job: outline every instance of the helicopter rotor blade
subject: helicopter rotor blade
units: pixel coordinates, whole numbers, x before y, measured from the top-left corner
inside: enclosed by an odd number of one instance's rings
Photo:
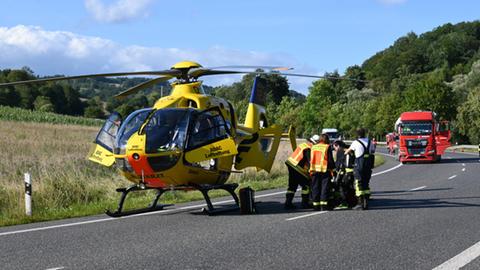
[[[37,83],[50,82],[66,80],[79,79],[87,78],[104,77],[116,77],[123,76],[146,75],[161,75],[165,76],[174,77],[181,76],[181,71],[174,69],[170,70],[156,71],[149,71],[129,72],[107,73],[92,74],[84,75],[73,76],[57,77],[47,78],[34,80],[20,81],[4,83],[0,83],[0,87],[19,85],[26,84]]]
[[[291,73],[271,72],[251,72],[254,73],[259,74],[276,75],[289,76],[300,77],[313,78],[324,79],[343,80],[351,81],[364,82],[368,82],[367,80],[363,80],[351,78],[341,77],[328,76],[320,75],[313,75],[303,74]]]
[[[167,80],[174,78],[171,76],[163,76],[165,77],[160,77],[149,80],[140,84],[134,86],[114,96],[116,98],[123,98],[141,90],[151,87],[158,83],[165,81],[169,81]]]
[[[281,71],[292,70],[294,69],[290,67],[276,66],[254,66],[244,65],[246,66],[240,65],[234,65],[230,66],[224,66],[212,67],[208,67],[208,69],[214,70],[221,69],[225,70],[232,69],[254,69],[254,70],[258,69],[274,71]]]
[[[230,74],[241,74],[252,73],[250,72],[241,71],[229,70],[214,70],[207,68],[197,68],[189,70],[188,75],[188,76],[196,79],[197,78],[201,76],[213,75]]]
[[[287,76],[300,77],[322,79],[345,80],[349,81],[364,82],[369,82],[366,80],[362,80],[350,78],[340,77],[327,76],[317,75],[313,75],[293,73],[286,73],[273,70],[268,72],[262,71],[245,71],[223,70],[214,70],[206,68],[200,68],[198,69],[194,69],[190,70],[189,75],[195,78],[202,76],[214,75],[229,74],[257,74],[274,75]]]
[[[274,66],[248,66],[236,65],[234,66],[228,66],[210,67],[206,68],[200,67],[202,68],[196,68],[189,70],[188,75],[196,79],[201,76],[213,75],[232,74],[245,74],[254,73],[254,71],[259,69],[264,70],[268,70],[265,72],[276,72],[290,70],[293,68]],[[249,69],[252,71],[240,70],[242,69]],[[233,69],[239,69],[237,70],[231,70]]]

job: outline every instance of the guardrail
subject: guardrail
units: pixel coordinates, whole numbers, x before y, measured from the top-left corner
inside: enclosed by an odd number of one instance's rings
[[[455,145],[450,147],[446,150],[454,152],[460,151],[458,152],[464,152],[466,148],[467,149],[473,149],[467,152],[474,152],[478,151],[480,154],[480,144],[479,146],[473,145]]]
[[[480,145],[453,145],[446,149],[454,152],[457,151],[462,151],[462,152],[466,149],[478,150],[480,153]],[[382,141],[377,141],[377,145],[387,146],[386,145],[388,144],[386,142]],[[354,141],[352,140],[344,140],[345,143],[350,144]],[[304,141],[307,139],[301,139],[297,138],[297,141]],[[288,141],[288,139],[284,138],[282,138],[282,141]]]

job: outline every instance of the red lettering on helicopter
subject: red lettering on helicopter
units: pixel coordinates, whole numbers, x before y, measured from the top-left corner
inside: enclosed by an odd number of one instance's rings
[[[151,179],[160,178],[164,177],[164,174],[161,173],[158,173],[154,174],[144,175],[144,178],[147,179]]]

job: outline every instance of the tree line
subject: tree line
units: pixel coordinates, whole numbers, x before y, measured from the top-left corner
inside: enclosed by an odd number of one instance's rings
[[[295,124],[300,135],[308,136],[327,127],[337,128],[347,135],[353,136],[355,129],[360,126],[366,127],[371,135],[380,138],[392,131],[394,123],[402,112],[416,110],[434,110],[443,120],[449,120],[454,134],[454,140],[463,143],[480,143],[480,21],[443,25],[420,35],[411,32],[399,38],[389,47],[377,53],[359,65],[349,66],[342,75],[335,71],[326,73],[324,79],[314,81],[309,88],[307,97],[290,88],[287,78],[277,75],[260,75],[266,80],[267,98],[266,110],[270,121],[285,126]],[[53,84],[33,85],[25,85],[0,89],[0,105],[16,106],[28,109],[99,118],[112,111],[118,111],[125,116],[134,110],[152,105],[160,97],[169,93],[171,89],[169,83],[163,83],[151,89],[140,92],[126,100],[116,100],[112,96],[138,83],[144,82],[148,78],[94,78]],[[206,87],[209,94],[228,99],[236,109],[240,122],[244,120],[254,76],[250,74],[244,76],[240,82],[217,87]],[[18,70],[0,70],[0,82],[32,79],[37,78],[29,68]]]
[[[320,132],[322,128],[336,128],[342,131],[348,136],[353,136],[356,128],[360,126],[368,128],[370,135],[381,139],[386,133],[393,131],[395,122],[402,112],[417,110],[431,110],[436,112],[441,119],[449,120],[453,131],[454,141],[461,143],[480,143],[480,21],[443,25],[429,32],[419,35],[412,32],[396,40],[393,45],[369,58],[362,64],[348,67],[342,76],[336,71],[325,74],[325,79],[314,81],[310,87],[306,98],[299,98],[294,91],[288,90],[288,80],[282,77],[267,80],[271,95],[267,109],[272,120],[283,125],[295,123],[298,132],[304,136]],[[246,108],[247,95],[251,87],[251,78],[245,76],[241,82],[228,86],[214,88],[214,94],[230,99],[239,108]]]

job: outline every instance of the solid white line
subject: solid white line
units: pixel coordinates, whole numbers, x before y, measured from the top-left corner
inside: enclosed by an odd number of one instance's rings
[[[450,180],[454,178],[458,176],[456,175],[452,175],[454,176],[451,176],[447,179]]]
[[[0,237],[1,236],[24,233],[29,232],[39,231],[57,228],[68,227],[80,225],[96,223],[109,221],[130,218],[141,216],[144,216],[156,214],[162,214],[174,212],[178,212],[184,210],[196,209],[201,208],[206,206],[206,204],[196,204],[198,205],[187,206],[173,209],[169,209],[160,211],[150,212],[138,214],[116,218],[111,217],[100,219],[78,222],[42,227],[20,230],[0,233]],[[282,192],[277,192],[271,193],[255,196],[257,198],[272,196],[285,193],[285,191],[280,191]],[[212,203],[214,205],[219,205],[234,202],[232,198],[231,200],[225,200]]]
[[[41,231],[45,230],[58,228],[69,227],[80,225],[96,223],[104,222],[129,218],[134,218],[134,217],[168,213],[177,212],[184,210],[194,209],[201,208],[206,206],[206,204],[199,204],[197,205],[187,206],[179,208],[144,213],[127,216],[116,218],[111,217],[93,220],[63,224],[27,229],[0,233],[0,236],[3,236],[17,234],[30,232]],[[255,198],[259,198],[277,195],[285,193],[287,191],[281,191],[279,192],[269,193],[255,196]],[[371,175],[374,176],[379,175],[393,170],[399,168],[403,164],[400,164],[392,168]],[[234,200],[226,200],[213,203],[213,205],[217,205],[234,202]]]
[[[49,268],[45,270],[60,270],[66,268],[64,267],[56,267],[54,268]]]
[[[372,174],[372,176],[375,176],[383,174],[394,170],[402,166],[404,164],[400,163],[394,167],[391,168],[386,170],[382,171]]]
[[[454,257],[445,262],[438,266],[433,269],[434,270],[460,269],[462,267],[466,265],[475,259],[480,256],[480,241],[475,244]]]
[[[415,188],[408,190],[411,191],[415,191],[423,189],[427,187],[428,186],[423,186]]]
[[[286,219],[286,221],[289,221],[298,219],[302,218],[316,215],[326,213],[329,211],[321,211],[319,212],[315,212],[299,216],[291,218]]]

